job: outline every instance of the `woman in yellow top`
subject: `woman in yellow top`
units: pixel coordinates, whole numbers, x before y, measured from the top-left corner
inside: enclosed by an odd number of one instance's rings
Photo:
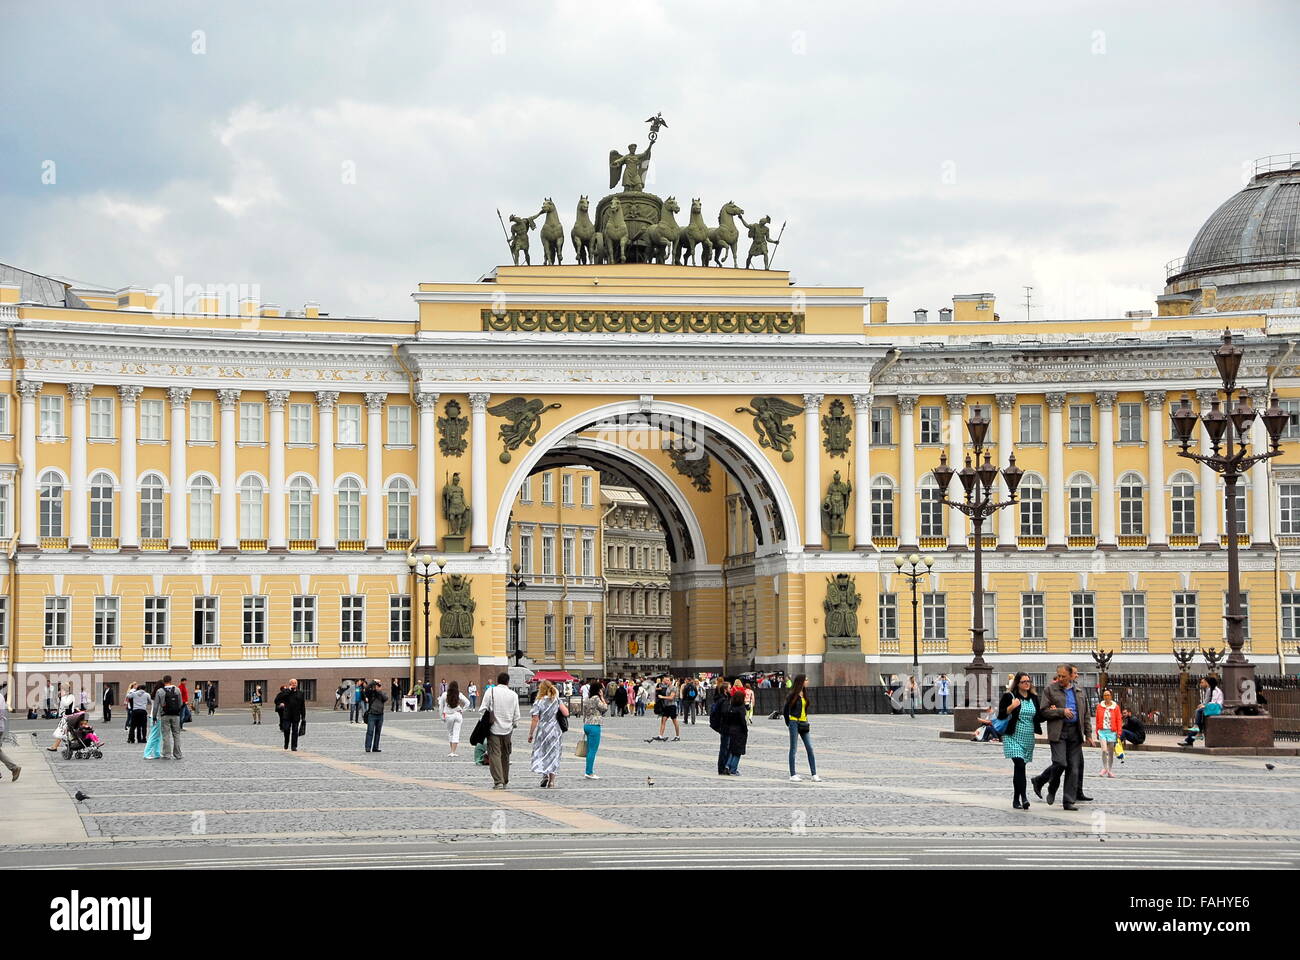
[[[811,708],[807,692],[807,675],[800,674],[795,677],[783,709],[783,715],[789,731],[789,757],[790,781],[798,782],[803,779],[796,773],[796,761],[798,741],[802,739],[808,759],[812,781],[821,783],[821,778],[817,775],[815,757],[810,736],[810,726],[808,718]]]

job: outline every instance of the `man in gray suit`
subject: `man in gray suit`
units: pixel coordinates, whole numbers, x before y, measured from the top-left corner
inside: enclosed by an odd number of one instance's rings
[[[1039,775],[1030,780],[1035,792],[1041,798],[1043,785],[1051,781],[1047,803],[1053,803],[1060,776],[1064,772],[1063,810],[1077,810],[1076,802],[1080,799],[1083,768],[1083,744],[1095,745],[1089,734],[1090,727],[1084,700],[1072,683],[1071,669],[1067,664],[1058,665],[1054,682],[1048,685],[1043,694],[1043,719],[1047,721],[1048,738],[1051,746],[1052,764]]]

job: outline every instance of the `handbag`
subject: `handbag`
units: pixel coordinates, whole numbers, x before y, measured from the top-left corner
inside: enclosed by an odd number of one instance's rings
[[[580,758],[585,758],[588,754],[588,742],[585,736],[577,742],[575,749],[575,755]]]
[[[556,723],[561,733],[568,732],[569,726],[568,717],[560,712],[557,704],[555,716]]]
[[[492,713],[485,703],[483,712],[479,720],[470,735],[470,741],[471,745],[476,746],[486,741],[490,733],[494,720]]]
[[[1209,702],[1203,708],[1203,716],[1207,717],[1220,715],[1222,712],[1222,704],[1214,702]]]
[[[810,732],[810,724],[806,721],[797,721],[797,732],[800,734],[806,734]]]
[[[307,723],[305,717],[300,720],[298,730],[298,736],[301,737],[305,736],[307,729]]]

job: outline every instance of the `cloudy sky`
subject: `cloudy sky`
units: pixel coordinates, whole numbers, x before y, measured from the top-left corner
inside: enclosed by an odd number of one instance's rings
[[[607,151],[646,139],[644,119],[661,109],[669,123],[656,148],[652,192],[702,199],[710,219],[727,199],[788,226],[778,261],[802,283],[851,284],[890,298],[894,318],[944,305],[953,293],[994,292],[1003,316],[1023,316],[1023,284],[1034,286],[1034,318],[1099,316],[1148,307],[1163,284],[1163,263],[1184,253],[1198,226],[1240,184],[1252,157],[1299,150],[1300,4],[1293,2],[953,2],[595,3],[170,2],[8,5],[0,72],[0,261],[108,286],[190,283],[255,284],[262,299],[292,309],[312,299],[334,314],[412,317],[410,294],[420,281],[473,279],[509,258],[495,211],[531,213],[553,195],[568,230],[578,194],[605,195]]]

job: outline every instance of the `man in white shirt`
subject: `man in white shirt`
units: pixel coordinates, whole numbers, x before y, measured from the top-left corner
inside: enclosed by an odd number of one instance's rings
[[[130,717],[130,726],[128,732],[128,743],[138,742],[143,743],[147,741],[147,734],[148,712],[152,703],[152,698],[145,686],[140,683],[128,696],[127,701]]]
[[[493,782],[493,789],[507,789],[509,777],[509,766],[513,731],[519,722],[520,714],[519,696],[509,687],[509,674],[504,672],[498,675],[496,683],[484,696],[483,709],[491,711],[493,720],[488,737],[489,764]]]

